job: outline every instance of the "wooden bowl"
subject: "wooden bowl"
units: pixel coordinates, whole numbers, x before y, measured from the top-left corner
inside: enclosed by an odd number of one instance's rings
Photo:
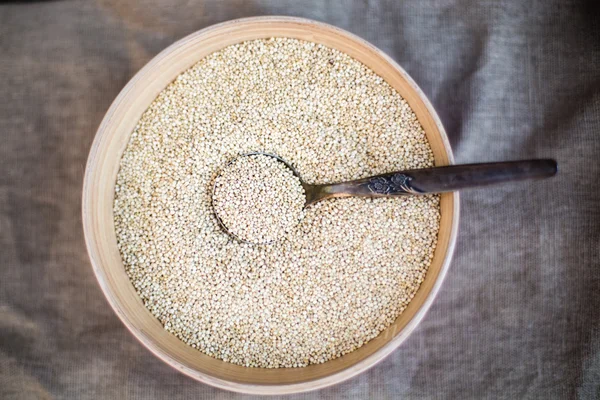
[[[243,367],[212,358],[187,345],[165,330],[156,318],[146,309],[127,276],[118,250],[113,220],[113,195],[120,159],[135,126],[142,114],[161,91],[178,75],[206,56],[227,46],[249,40],[274,37],[289,37],[319,43],[346,53],[366,65],[383,78],[401,94],[411,106],[423,127],[433,150],[436,165],[443,166],[453,163],[452,152],[441,122],[426,97],[406,72],[389,57],[365,41],[345,31],[325,24],[303,19],[284,17],[257,17],[230,21],[201,30],[173,44],[148,63],[124,88],[111,106],[99,128],[91,149],[85,173],[82,204],[83,221],[86,243],[93,268],[102,290],[115,312],[137,339],[160,359],[180,371],[202,382],[225,389],[239,392],[259,394],[284,394],[312,390],[335,384],[360,373],[383,359],[402,343],[420,322],[439,290],[450,263],[456,239],[459,213],[459,193],[448,193],[441,196],[441,222],[437,247],[425,280],[408,307],[395,322],[377,337],[355,351],[326,363],[300,368],[265,369]]]

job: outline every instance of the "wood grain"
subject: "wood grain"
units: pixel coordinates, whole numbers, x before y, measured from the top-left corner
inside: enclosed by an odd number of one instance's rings
[[[408,307],[394,323],[377,337],[357,350],[337,359],[303,368],[264,369],[242,367],[209,357],[188,346],[164,330],[155,317],[145,308],[129,280],[118,252],[112,212],[114,189],[120,159],[135,126],[142,114],[159,93],[178,75],[207,55],[232,44],[254,39],[276,37],[290,37],[323,44],[348,54],[366,65],[382,77],[404,97],[413,109],[424,129],[433,150],[437,167],[453,163],[450,146],[442,126],[435,112],[425,96],[409,76],[389,57],[363,40],[338,28],[308,20],[288,17],[258,17],[231,21],[202,30],[177,42],[162,52],[143,68],[125,87],[111,106],[99,128],[90,152],[84,180],[82,213],[86,243],[93,268],[103,292],[118,316],[137,339],[153,353],[171,366],[200,381],[222,388],[239,392],[259,394],[284,394],[318,389],[347,379],[374,365],[398,347],[416,327],[431,304],[448,270],[456,239],[459,213],[459,193],[448,193],[441,196],[441,225],[435,255],[424,282]]]

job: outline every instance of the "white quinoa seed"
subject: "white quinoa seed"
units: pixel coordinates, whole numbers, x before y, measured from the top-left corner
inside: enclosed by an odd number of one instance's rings
[[[228,161],[241,154],[259,151],[277,155],[292,163],[307,183],[328,183],[360,178],[392,171],[433,166],[433,154],[420,124],[404,99],[380,77],[351,57],[322,45],[291,39],[254,40],[228,47],[203,59],[165,88],[142,116],[123,155],[115,189],[114,216],[118,246],[128,275],[147,308],[173,335],[207,355],[248,367],[298,367],[325,362],[359,348],[391,324],[406,308],[425,277],[436,247],[440,216],[438,196],[414,196],[390,199],[345,198],[321,201],[307,208],[299,224],[280,242],[260,246],[238,242],[220,229],[212,209],[212,189],[216,175]]]
[[[289,167],[272,156],[255,154],[236,158],[222,170],[216,179],[212,200],[215,212],[229,232],[241,240],[256,244],[266,244],[283,239],[299,222],[306,199],[304,191],[300,180]]]

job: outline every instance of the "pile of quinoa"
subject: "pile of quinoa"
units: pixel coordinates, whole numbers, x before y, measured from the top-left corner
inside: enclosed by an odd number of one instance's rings
[[[322,363],[357,349],[390,325],[408,305],[424,278],[435,251],[439,226],[439,196],[412,196],[390,199],[343,198],[326,200],[307,207],[299,224],[289,230],[284,239],[273,244],[255,245],[237,241],[222,230],[212,210],[212,192],[218,172],[237,155],[259,151],[277,155],[291,163],[307,183],[318,184],[345,181],[393,171],[433,166],[433,154],[418,120],[404,99],[379,76],[351,57],[324,46],[290,38],[248,41],[211,54],[186,71],[161,92],[139,120],[122,157],[115,190],[114,217],[118,246],[127,274],[148,310],[174,335],[205,354],[242,366],[276,368]]]
[[[226,230],[240,240],[256,244],[267,244],[283,239],[297,224],[301,218],[304,205],[306,200],[301,181],[287,165],[271,156],[262,154],[243,155],[235,159],[222,170],[216,179],[212,198],[215,215],[220,218]]]

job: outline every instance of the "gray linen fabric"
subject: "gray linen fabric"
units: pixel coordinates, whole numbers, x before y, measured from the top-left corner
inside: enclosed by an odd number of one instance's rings
[[[302,16],[337,25],[370,41],[396,59],[420,85],[439,112],[450,137],[458,163],[554,156],[559,161],[560,175],[553,180],[463,192],[459,242],[456,255],[445,284],[422,324],[398,350],[373,369],[336,387],[291,397],[295,399],[498,398],[600,398],[600,209],[598,179],[600,175],[600,17],[592,1],[391,1],[379,0],[347,1],[127,1],[99,0],[94,1],[12,2],[0,6],[0,399],[239,399],[247,397],[212,388],[184,377],[154,357],[132,337],[110,309],[95,280],[85,249],[80,218],[80,199],[85,162],[94,134],[107,108],[128,80],[159,51],[181,37],[217,22],[240,17],[271,14]]]

